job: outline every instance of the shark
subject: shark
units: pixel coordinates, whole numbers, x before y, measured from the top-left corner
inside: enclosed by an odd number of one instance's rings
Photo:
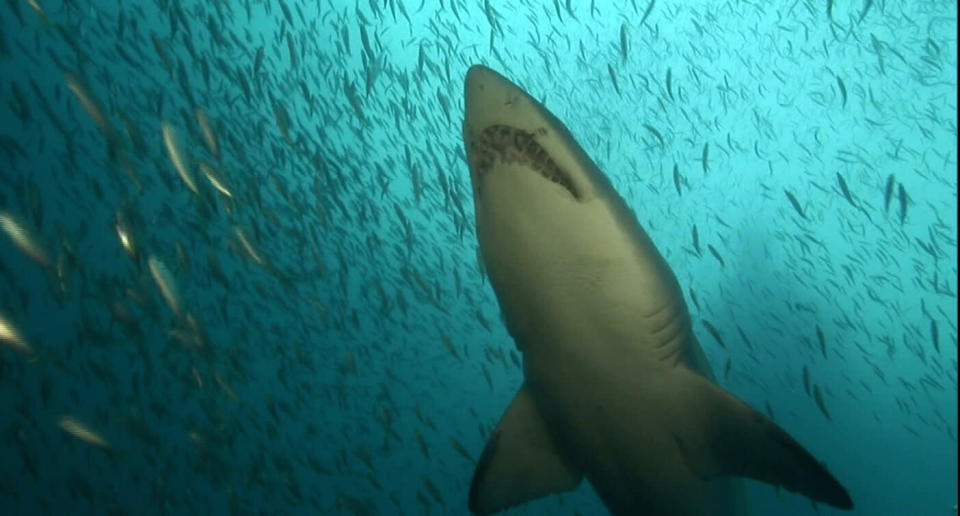
[[[463,138],[472,186],[479,253],[509,333],[522,356],[523,383],[494,428],[476,464],[468,495],[468,508],[474,514],[489,514],[555,493],[572,490],[586,478],[611,514],[672,515],[744,515],[748,510],[743,478],[757,479],[840,509],[853,509],[852,497],[824,465],[776,423],[719,386],[691,327],[691,317],[675,274],[629,207],[563,123],[531,95],[499,73],[482,65],[473,65],[465,75]]]

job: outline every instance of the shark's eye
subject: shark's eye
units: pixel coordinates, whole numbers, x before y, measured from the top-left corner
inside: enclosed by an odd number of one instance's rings
[[[546,131],[539,129],[534,132],[528,132],[512,127],[504,125],[496,125],[485,128],[476,142],[477,159],[475,165],[481,174],[486,172],[496,158],[505,163],[518,163],[528,166],[545,178],[563,187],[576,199],[580,200],[580,195],[568,174],[555,163],[547,151],[537,142],[536,137],[545,135]]]

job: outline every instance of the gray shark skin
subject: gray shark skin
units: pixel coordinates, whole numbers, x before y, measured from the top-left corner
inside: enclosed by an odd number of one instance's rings
[[[557,117],[520,88],[493,70],[476,64],[466,73],[463,136],[472,180],[479,250],[508,329],[523,357],[524,382],[493,433],[478,461],[467,502],[472,513],[488,514],[553,493],[574,489],[585,475],[611,513],[645,515],[740,515],[747,511],[741,476],[784,487],[835,507],[849,509],[854,506],[845,488],[805,449],[776,424],[715,384],[712,371],[691,329],[690,317],[677,279],[632,212]]]

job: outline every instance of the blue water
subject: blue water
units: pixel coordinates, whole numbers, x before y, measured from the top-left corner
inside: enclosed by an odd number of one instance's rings
[[[463,75],[474,62],[494,67],[546,103],[611,179],[667,259],[688,296],[695,330],[721,385],[774,419],[831,469],[864,515],[949,515],[957,499],[957,42],[955,2],[622,2],[381,2],[190,1],[104,2],[6,0],[0,8],[0,210],[20,220],[46,254],[37,260],[0,235],[0,314],[23,335],[33,352],[0,346],[0,511],[4,514],[464,514],[475,459],[521,381],[519,354],[503,326],[494,294],[478,268],[470,182],[462,151]],[[840,512],[764,484],[749,483],[753,514],[828,514]],[[603,505],[585,482],[578,490],[518,506],[510,514],[604,514]],[[165,121],[175,133],[197,193],[177,173],[161,132]],[[148,266],[151,257],[166,268],[179,293],[168,303]],[[74,418],[110,444],[100,446],[64,431],[63,417]],[[220,156],[207,144],[194,112],[199,107],[211,121]],[[217,190],[197,166],[202,161],[215,169],[232,198]],[[125,254],[116,227],[121,216],[137,250]],[[821,395],[829,420],[803,385],[803,370]],[[703,320],[715,327],[724,346],[708,332]]]

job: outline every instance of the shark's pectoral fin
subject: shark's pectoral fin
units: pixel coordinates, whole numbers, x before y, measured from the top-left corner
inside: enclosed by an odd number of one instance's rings
[[[473,513],[488,514],[552,493],[574,489],[581,482],[582,474],[567,463],[555,445],[527,387],[523,385],[520,389],[488,441],[478,462],[471,485],[469,496],[469,508]]]
[[[853,503],[847,491],[826,468],[784,430],[765,416],[721,388],[696,374],[694,391],[699,399],[688,407],[698,413],[688,416],[700,420],[698,425],[689,426],[687,430],[674,433],[689,468],[704,479],[720,475],[742,476],[779,486],[841,509],[853,509]],[[697,431],[689,430],[699,427]]]

